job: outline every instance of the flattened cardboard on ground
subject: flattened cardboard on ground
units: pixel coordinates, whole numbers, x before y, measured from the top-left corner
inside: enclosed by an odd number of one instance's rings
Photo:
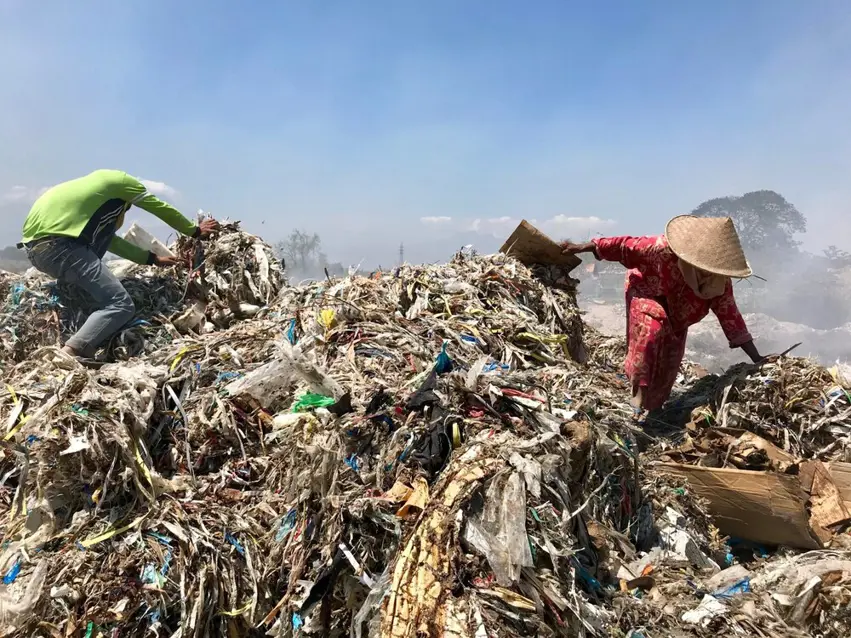
[[[500,252],[514,257],[527,266],[536,264],[561,266],[570,270],[581,264],[581,259],[573,255],[563,255],[561,246],[523,219],[501,248]]]
[[[830,474],[841,495],[846,507],[851,509],[851,463],[833,462],[828,465]]]
[[[769,545],[780,545],[803,549],[819,549],[824,545],[811,528],[807,509],[808,495],[804,490],[797,476],[792,475],[723,468],[710,468],[669,463],[662,463],[655,466],[662,471],[686,478],[694,491],[709,503],[709,509],[719,530],[726,535]]]
[[[781,449],[767,440],[749,431],[743,431],[740,435],[738,441],[738,447],[742,454],[746,456],[748,452],[754,449],[763,451],[771,463],[772,468],[780,472],[784,472],[790,467],[795,464],[796,460],[794,456]]]
[[[831,528],[846,522],[851,516],[843,501],[840,491],[832,478],[826,465],[819,461],[807,461],[800,464],[799,469],[799,479],[803,488],[809,495],[810,524],[815,534],[827,545],[833,535]]]
[[[691,459],[700,458],[701,467],[718,467],[722,464],[752,471],[758,471],[758,467],[749,467],[749,458],[754,452],[762,451],[769,462],[769,470],[785,473],[791,466],[798,464],[798,459],[778,447],[766,439],[746,430],[720,427],[703,429],[686,439],[685,443],[668,454],[672,461],[691,465]],[[726,451],[722,458],[712,452],[723,447]]]

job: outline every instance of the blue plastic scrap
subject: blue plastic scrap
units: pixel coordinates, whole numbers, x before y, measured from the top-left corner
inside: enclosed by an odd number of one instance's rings
[[[448,342],[444,341],[442,347],[435,364],[434,369],[437,374],[442,374],[451,372],[453,368],[453,363],[446,350]]]
[[[229,533],[225,533],[225,540],[235,548],[240,555],[245,555],[245,549],[241,544],[234,536]]]
[[[159,587],[164,583],[164,579],[153,564],[146,564],[143,570],[141,578],[142,582],[149,584],[153,584]]]
[[[717,598],[731,598],[737,595],[751,592],[750,579],[751,578],[747,577],[722,590],[716,592],[712,595]]]
[[[296,319],[291,319],[288,326],[286,333],[286,337],[289,342],[294,345],[296,342],[295,335]]]
[[[399,461],[404,462],[414,447],[415,437],[413,433],[410,433],[408,441],[405,447],[399,456]]]
[[[173,541],[170,537],[160,534],[156,532],[147,532],[146,535],[157,540],[161,544],[167,547],[170,547]]]
[[[352,454],[345,458],[345,462],[350,468],[356,472],[360,472],[360,462],[355,454]]]
[[[497,362],[490,362],[485,364],[484,364],[482,372],[486,373],[493,372],[498,370],[507,372],[511,370],[509,365]]]
[[[159,573],[164,577],[167,575],[170,568],[170,563],[173,557],[172,551],[169,549],[166,554],[164,558],[164,563]]]
[[[12,302],[15,306],[19,305],[22,299],[23,295],[27,290],[26,286],[20,283],[18,283],[13,285],[12,290]]]
[[[12,584],[18,576],[21,570],[21,562],[18,558],[14,564],[3,577],[3,584],[8,585]]]
[[[297,631],[303,626],[304,622],[301,616],[295,611],[292,616],[292,623],[293,629]]]
[[[388,430],[388,433],[392,433],[395,428],[395,425],[392,419],[389,415],[384,414],[376,416],[372,420],[376,423],[381,423],[387,426]]]
[[[574,565],[581,580],[592,589],[597,592],[603,592],[603,587],[599,581],[595,578],[580,564],[578,560],[574,557],[571,561]]]
[[[282,542],[290,533],[294,529],[297,517],[297,512],[296,508],[292,508],[282,520],[276,534],[275,538],[276,542]]]
[[[234,380],[242,377],[244,373],[235,371],[230,371],[228,372],[221,372],[217,375],[216,382],[218,384],[223,382],[228,381]]]

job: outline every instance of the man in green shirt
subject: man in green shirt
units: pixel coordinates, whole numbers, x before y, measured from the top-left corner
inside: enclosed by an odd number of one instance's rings
[[[158,256],[115,235],[123,223],[126,212],[133,204],[151,213],[183,235],[195,237],[206,237],[219,227],[215,219],[204,220],[197,226],[172,206],[149,193],[141,182],[124,172],[116,170],[97,170],[83,177],[59,184],[46,191],[33,205],[24,224],[22,244],[33,267],[63,282],[77,285],[88,292],[101,308],[91,315],[77,333],[68,340],[62,351],[81,357],[91,357],[101,344],[118,332],[134,315],[135,307],[129,294],[101,260],[107,251],[137,263],[169,267],[177,263],[175,259]]]

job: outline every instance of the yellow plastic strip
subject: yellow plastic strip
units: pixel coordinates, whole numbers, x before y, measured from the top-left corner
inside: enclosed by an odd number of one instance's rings
[[[139,526],[147,516],[140,516],[127,525],[109,530],[100,535],[81,542],[80,545],[85,548],[88,549],[93,546],[132,529]]]
[[[239,616],[245,613],[250,610],[252,602],[250,600],[245,606],[241,608],[228,611],[220,611],[219,613],[224,616],[228,616],[232,617]]]
[[[18,422],[16,426],[5,435],[4,440],[7,441],[11,440],[28,420],[30,416],[25,415],[20,417]]]
[[[151,474],[149,469],[145,463],[141,455],[137,442],[134,439],[133,443],[133,447],[136,460],[138,464],[149,484],[153,487],[153,483]]]

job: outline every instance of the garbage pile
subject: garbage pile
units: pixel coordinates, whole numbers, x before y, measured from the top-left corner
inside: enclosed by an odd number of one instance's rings
[[[216,241],[208,242],[182,237],[176,246],[184,267],[165,270],[121,260],[107,261],[133,299],[136,309],[136,319],[106,347],[105,359],[126,359],[155,351],[181,333],[211,331],[228,325],[236,319],[255,316],[273,300],[285,282],[283,272],[270,247],[258,238],[241,230],[238,223],[224,223]],[[60,284],[32,268],[23,277],[4,272],[0,278],[2,311],[0,315],[0,349],[3,361],[23,362],[38,348],[62,343],[79,328],[95,307],[90,297],[77,287]]]
[[[0,418],[6,425],[0,469],[0,499],[3,503],[0,614],[7,636],[353,636],[412,637],[580,636],[847,635],[851,570],[846,552],[755,556],[744,567],[709,518],[708,506],[681,477],[648,466],[640,453],[623,380],[613,362],[623,344],[584,336],[572,281],[565,272],[528,268],[507,257],[460,254],[446,265],[404,266],[392,272],[280,288],[278,263],[248,235],[225,236],[207,247],[204,277],[180,275],[191,287],[187,306],[157,320],[164,338],[143,349],[143,356],[89,370],[43,347],[4,371]],[[195,245],[184,243],[177,248],[198,273]]]
[[[694,420],[707,422],[722,428],[746,429],[767,439],[798,459],[814,459],[851,462],[851,396],[843,385],[848,382],[824,367],[808,359],[785,357],[758,367],[744,364],[731,368],[715,385],[712,396],[705,407],[693,413]]]

